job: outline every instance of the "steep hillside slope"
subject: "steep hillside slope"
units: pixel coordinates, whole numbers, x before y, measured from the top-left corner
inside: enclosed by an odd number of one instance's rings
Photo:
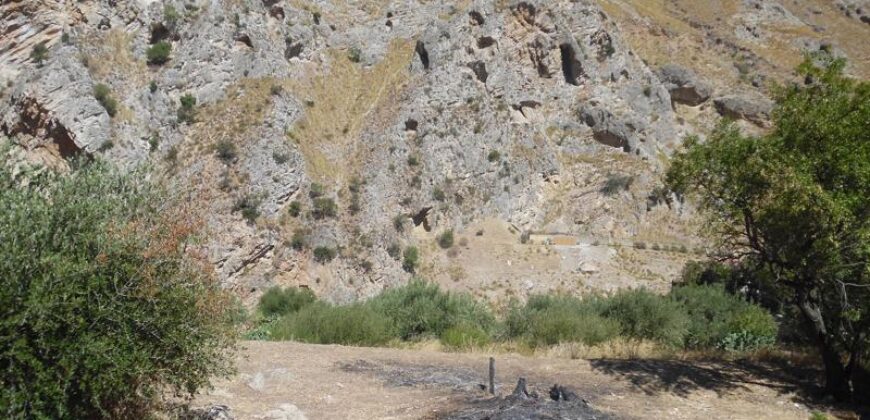
[[[73,1],[9,1],[0,7],[0,132],[24,149],[30,159],[58,166],[76,154],[101,155],[122,165],[151,164],[157,175],[199,204],[210,234],[202,245],[226,285],[250,300],[271,284],[302,285],[338,302],[372,294],[411,277],[401,253],[413,245],[421,251],[415,274],[495,300],[555,289],[574,291],[640,286],[665,289],[684,262],[703,252],[704,243],[694,236],[693,213],[656,187],[667,157],[686,134],[702,133],[720,113],[748,119],[747,129],[761,129],[769,105],[753,85],[755,64],[746,72],[721,55],[733,48],[781,81],[803,47],[818,48],[822,39],[853,59],[854,74],[866,75],[866,53],[846,33],[867,35],[870,25],[826,6],[809,18],[769,2],[722,2],[734,16],[722,24],[723,12],[697,8],[696,2],[570,1],[346,2],[291,0]],[[793,48],[744,47],[719,34],[740,22],[753,22],[770,41],[794,39]],[[801,29],[799,38],[792,29],[830,18],[830,37]],[[169,43],[169,56],[147,58],[149,49]],[[658,69],[670,60],[694,69],[700,76],[685,68]],[[38,44],[48,47],[45,57],[32,54]],[[733,36],[748,38],[738,26]],[[453,241],[438,240],[451,231]]]

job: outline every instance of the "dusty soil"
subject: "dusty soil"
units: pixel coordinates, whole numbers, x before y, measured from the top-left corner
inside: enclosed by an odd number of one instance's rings
[[[501,400],[494,400],[483,389],[487,374],[489,354],[480,353],[454,353],[386,348],[364,348],[284,342],[245,342],[238,363],[239,373],[231,379],[218,381],[214,390],[197,398],[195,406],[222,404],[230,407],[236,419],[274,418],[299,419],[406,419],[464,417],[476,407],[498,407]],[[670,361],[545,358],[503,354],[495,356],[497,393],[502,398],[511,393],[519,377],[527,378],[529,392],[545,396],[554,384],[563,385],[588,402],[591,415],[569,418],[783,419],[806,419],[811,413],[792,381],[800,372],[745,362],[717,363]]]
[[[525,243],[521,242],[520,232],[508,223],[495,219],[487,219],[455,232],[455,245],[448,250],[440,249],[437,243],[437,232],[424,232],[422,228],[415,228],[414,234],[426,259],[419,271],[422,277],[435,282],[447,290],[466,292],[497,307],[507,303],[512,298],[524,298],[533,294],[559,293],[576,294],[597,291],[613,291],[625,288],[642,287],[663,293],[669,290],[673,279],[677,278],[686,262],[700,257],[689,250],[682,252],[675,251],[681,243],[661,241],[647,242],[648,249],[637,249],[633,246],[634,240],[567,234],[535,233]],[[675,248],[671,251],[652,249],[653,244]]]

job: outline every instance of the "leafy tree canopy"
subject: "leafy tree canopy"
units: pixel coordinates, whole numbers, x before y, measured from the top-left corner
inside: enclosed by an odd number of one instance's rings
[[[745,136],[731,123],[723,123],[703,142],[696,138],[687,139],[684,151],[676,155],[667,174],[667,185],[677,193],[691,194],[711,219],[712,232],[720,241],[722,251],[731,258],[754,262],[770,272],[774,286],[782,299],[796,305],[806,322],[808,333],[817,343],[826,368],[826,391],[841,399],[848,399],[852,392],[850,378],[862,356],[866,356],[870,332],[870,84],[843,76],[844,61],[821,54],[807,58],[798,70],[807,83],[779,88],[772,132],[760,137]]]

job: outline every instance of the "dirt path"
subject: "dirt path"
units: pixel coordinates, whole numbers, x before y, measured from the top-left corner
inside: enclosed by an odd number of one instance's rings
[[[229,406],[237,419],[277,418],[295,419],[410,419],[443,417],[488,398],[478,385],[485,383],[488,355],[380,348],[363,348],[283,342],[246,342],[238,364],[239,372],[233,379],[218,382],[214,391],[198,398],[195,405],[222,404]],[[771,379],[761,380],[752,369],[745,367],[665,361],[586,360],[550,359],[512,355],[497,355],[497,392],[502,395],[510,393],[519,376],[528,378],[529,389],[543,395],[555,383],[569,387],[599,412],[618,418],[726,419],[806,419],[810,414],[788,387]]]

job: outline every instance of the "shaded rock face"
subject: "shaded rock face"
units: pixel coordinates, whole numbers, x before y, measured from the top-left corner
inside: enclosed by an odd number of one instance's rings
[[[762,126],[768,123],[773,106],[773,102],[765,98],[754,96],[740,96],[732,95],[714,99],[714,104],[718,113],[724,117],[735,119],[741,119],[749,121],[757,125]]]
[[[440,2],[413,5],[391,1],[379,9],[318,0],[304,8],[287,0],[216,1],[192,11],[181,2],[120,1],[112,8],[98,1],[60,5],[44,0],[3,5],[0,41],[16,40],[18,46],[0,51],[0,61],[15,70],[0,75],[8,86],[0,95],[0,130],[4,135],[56,144],[60,158],[81,152],[99,155],[123,165],[155,164],[168,180],[209,198],[202,203],[211,239],[203,245],[225,285],[247,296],[275,283],[305,285],[328,298],[341,301],[372,294],[411,277],[387,250],[390,245],[413,246],[446,229],[461,230],[489,217],[499,219],[522,231],[547,227],[580,234],[585,228],[634,233],[636,217],[621,217],[609,224],[588,223],[548,210],[558,180],[564,180],[559,195],[575,197],[599,189],[597,168],[575,164],[616,153],[638,171],[655,171],[657,155],[669,153],[688,129],[677,124],[668,91],[655,74],[626,48],[616,27],[592,1],[471,2],[463,9]],[[308,249],[327,245],[350,250],[328,264],[313,263],[309,250],[287,247],[296,232],[305,237]],[[335,217],[313,218],[311,190],[319,183],[338,208]],[[145,52],[156,41],[169,42],[173,48],[165,65],[146,65]],[[117,116],[111,118],[92,93],[97,83],[107,85],[118,104]],[[194,121],[179,121],[180,98],[186,94],[196,99]],[[36,42],[47,41],[48,57],[41,67],[26,58]],[[259,220],[245,221],[235,205],[243,199],[257,203]],[[40,38],[20,38],[20,24],[35,28]],[[222,158],[216,149],[231,143],[232,156]],[[632,201],[613,204],[635,213]],[[301,209],[296,216],[287,216],[293,202]],[[164,6],[174,6],[177,16],[170,18]]]
[[[15,121],[0,124],[0,129],[5,135],[15,137],[27,137],[47,140],[53,145],[60,158],[69,159],[79,154],[83,150],[72,140],[72,135],[66,127],[52,116],[51,112],[46,109],[35,98],[27,97],[17,102],[17,106],[13,113],[18,117]]]
[[[580,115],[586,125],[592,128],[595,140],[605,145],[621,149],[626,152],[630,152],[636,148],[638,143],[634,127],[629,123],[622,121],[606,110],[598,107],[587,107],[580,110]]]
[[[712,86],[699,78],[692,70],[673,64],[667,64],[657,70],[657,74],[665,87],[669,91],[672,101],[678,103],[693,106],[699,105],[709,99],[713,92]]]

